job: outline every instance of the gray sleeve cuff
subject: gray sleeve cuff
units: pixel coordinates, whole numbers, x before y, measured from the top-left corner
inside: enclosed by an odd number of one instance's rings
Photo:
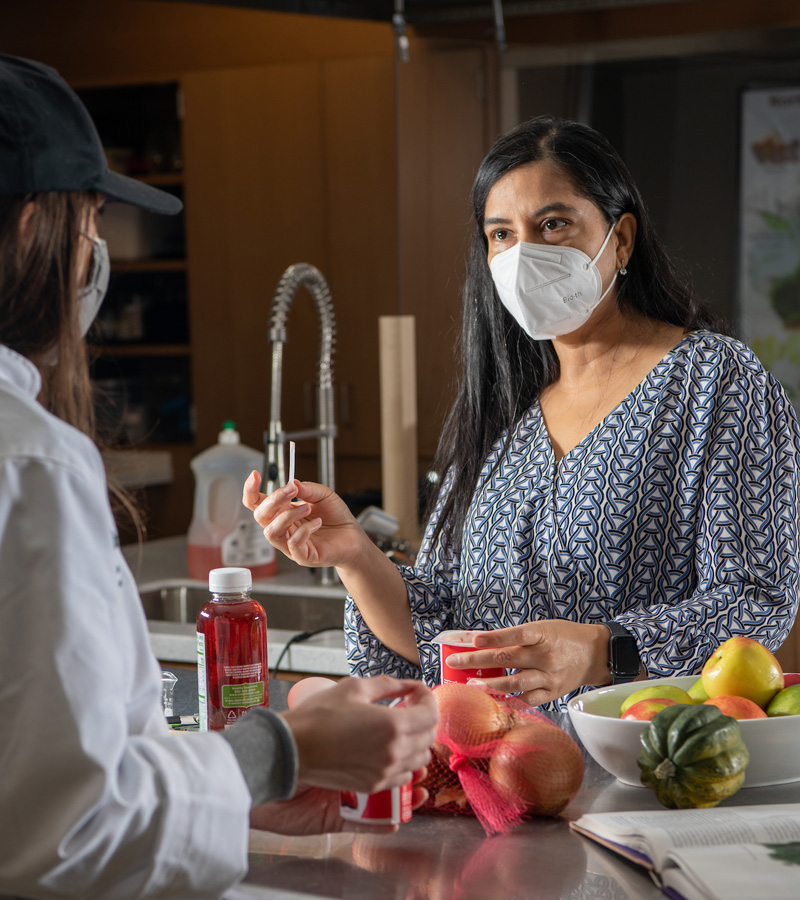
[[[252,805],[291,798],[296,788],[298,769],[298,756],[296,744],[290,728],[282,716],[264,707],[250,709],[233,727],[220,732],[221,736],[229,742],[236,756],[252,798]]]

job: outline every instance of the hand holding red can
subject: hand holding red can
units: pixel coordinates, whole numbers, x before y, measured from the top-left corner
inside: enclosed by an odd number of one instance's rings
[[[450,657],[456,654],[467,651],[474,650],[473,635],[477,632],[462,630],[443,631],[433,640],[440,646],[441,684],[456,683],[466,684],[472,679],[480,679],[501,677],[505,676],[505,669],[501,667],[454,668],[448,662]]]

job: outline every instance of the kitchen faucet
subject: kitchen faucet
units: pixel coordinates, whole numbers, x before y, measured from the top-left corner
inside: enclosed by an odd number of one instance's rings
[[[285,483],[283,444],[291,440],[318,438],[318,480],[334,491],[334,441],[337,431],[334,421],[333,376],[332,360],[335,340],[335,317],[329,288],[325,279],[319,270],[311,264],[299,263],[288,267],[281,277],[272,300],[268,338],[272,346],[270,418],[268,431],[265,435],[265,455],[264,476],[267,483],[266,492],[270,493]],[[287,433],[283,431],[281,421],[281,404],[283,347],[287,340],[286,323],[294,296],[301,285],[307,288],[316,305],[320,323],[320,348],[318,364],[317,409],[317,428]],[[337,578],[332,568],[317,569],[322,584],[333,584]]]

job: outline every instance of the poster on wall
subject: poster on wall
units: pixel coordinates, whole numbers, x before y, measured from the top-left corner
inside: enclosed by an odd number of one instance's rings
[[[740,259],[739,298],[742,336],[764,365],[782,382],[796,409],[800,412],[800,86],[747,90],[742,94],[740,193]]]

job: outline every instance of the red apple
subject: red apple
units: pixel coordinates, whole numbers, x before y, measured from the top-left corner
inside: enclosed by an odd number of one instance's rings
[[[784,677],[781,667],[771,652],[756,640],[742,636],[736,636],[725,641],[708,659],[702,671],[702,685],[710,699],[724,694],[747,698],[763,709],[777,692],[784,687]]]
[[[737,719],[767,718],[766,712],[758,706],[751,700],[744,697],[731,695],[719,695],[704,701],[704,705],[715,705],[726,715],[730,716]]]
[[[623,719],[630,719],[642,721],[650,721],[663,709],[668,706],[676,705],[676,701],[668,698],[651,698],[637,701],[629,707],[621,717]]]
[[[669,699],[681,704],[691,704],[696,702],[687,691],[671,684],[658,683],[643,687],[628,696],[622,703],[620,708],[619,717],[623,717],[625,712],[634,704],[647,699]]]
[[[800,683],[800,673],[784,673],[784,688],[787,688],[793,685]]]

